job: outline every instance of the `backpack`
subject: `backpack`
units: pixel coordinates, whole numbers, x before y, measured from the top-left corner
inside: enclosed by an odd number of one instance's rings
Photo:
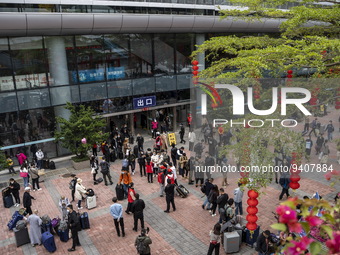
[[[147,249],[147,245],[145,245],[144,240],[145,239],[137,239],[136,249],[137,249],[138,254],[145,254],[145,253]]]
[[[127,168],[129,165],[129,163],[127,159],[124,159],[122,162],[122,166],[123,168]]]
[[[73,190],[75,186],[75,181],[73,178],[69,183],[69,189]]]

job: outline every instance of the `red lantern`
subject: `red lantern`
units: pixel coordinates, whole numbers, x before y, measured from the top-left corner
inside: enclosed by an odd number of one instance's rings
[[[292,78],[294,77],[290,74],[286,76],[288,77],[286,78]]]
[[[297,182],[301,179],[298,175],[294,174],[296,175],[292,175],[290,178],[291,182],[294,183],[299,183]]]
[[[258,200],[256,199],[250,198],[247,200],[247,204],[250,206],[254,206],[255,208],[258,204]]]
[[[248,214],[246,217],[246,220],[250,223],[256,223],[258,219],[259,218],[255,215]]]
[[[258,192],[257,192],[254,190],[249,190],[248,193],[248,197],[251,198],[256,199],[258,196],[259,195]]]
[[[255,223],[247,223],[246,228],[251,231],[255,231],[257,228],[257,224]]]
[[[193,65],[198,65],[200,63],[196,60],[194,60],[190,63]]]
[[[257,207],[247,207],[247,210],[248,214],[252,214],[253,215],[257,214],[258,210]]]
[[[195,76],[196,76],[200,73],[197,71],[198,70],[194,71],[191,73]]]
[[[294,72],[292,70],[288,70],[287,72],[288,74],[292,74]]]
[[[290,188],[291,188],[295,190],[299,188],[300,186],[300,184],[298,183],[292,182],[289,184]]]
[[[192,69],[196,71],[197,70],[200,68],[197,66],[192,66]]]

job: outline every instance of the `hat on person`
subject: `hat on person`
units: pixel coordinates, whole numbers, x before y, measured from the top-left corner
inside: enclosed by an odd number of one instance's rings
[[[26,187],[25,190],[26,191],[30,191],[32,189],[30,187]]]
[[[77,181],[77,183],[81,183],[82,181],[82,179],[78,178]]]

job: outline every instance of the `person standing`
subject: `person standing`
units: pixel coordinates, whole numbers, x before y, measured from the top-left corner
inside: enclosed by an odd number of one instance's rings
[[[129,186],[128,193],[128,203],[127,208],[125,212],[128,214],[130,214],[132,207],[133,202],[136,200],[136,196],[135,198],[136,193],[134,188],[134,184],[132,181]]]
[[[63,221],[67,220],[68,213],[67,212],[67,205],[69,205],[70,204],[68,198],[65,198],[65,196],[61,196],[61,198],[59,200],[59,206],[61,210],[62,219]]]
[[[228,163],[228,160],[224,154],[223,157],[221,164],[222,166],[222,187],[226,187],[229,184],[227,180],[228,166],[227,161]]]
[[[148,183],[153,183],[153,167],[151,161],[151,159],[149,158],[147,158],[146,163],[146,171],[147,175]]]
[[[187,119],[187,123],[189,128],[191,128],[192,121],[192,117],[191,113],[189,113]]]
[[[308,116],[306,117],[305,117],[304,132],[305,133],[307,133],[309,131],[309,127],[310,123],[309,124],[310,120]]]
[[[102,161],[100,162],[101,172],[103,176],[104,181],[106,186],[108,186],[107,177],[110,183],[111,186],[113,184],[112,179],[110,173],[110,164],[107,162],[105,157],[102,157]]]
[[[29,183],[28,182],[28,167],[26,163],[23,163],[20,168],[20,177],[24,178],[23,179],[24,186],[25,188],[28,187]]]
[[[210,243],[207,255],[212,255],[214,250],[215,250],[215,255],[219,255],[220,246],[221,234],[221,225],[218,223],[217,222],[214,226],[214,229],[210,231]]]
[[[12,172],[12,175],[16,174],[16,173],[13,166],[14,164],[14,163],[11,157],[9,156],[8,155],[6,161],[9,171],[10,175]]]
[[[199,157],[197,156],[195,157],[194,170],[195,186],[198,187],[198,182],[200,182],[200,186],[202,187],[204,180],[204,172],[201,170],[202,162],[201,162]]]
[[[170,202],[171,204],[174,212],[176,209],[174,201],[175,188],[175,184],[171,184],[171,179],[167,179],[167,184],[165,188],[166,199],[167,209],[163,212],[168,213],[169,213],[170,207]]]
[[[137,142],[138,147],[139,151],[144,151],[143,147],[144,141],[143,135],[142,137],[140,134],[137,134],[136,142]]]
[[[97,150],[98,146],[97,143],[94,143],[92,146],[92,155],[96,157],[97,157]]]
[[[35,167],[34,163],[31,163],[31,166],[29,170],[29,173],[32,179],[32,181],[33,191],[37,191],[36,190],[40,191],[41,189],[39,185],[39,175],[37,169]]]
[[[116,201],[118,201],[117,197],[113,197],[112,201],[113,203],[110,207],[110,213],[112,216],[114,220],[114,223],[118,237],[120,237],[120,233],[119,224],[121,229],[122,235],[122,237],[125,237],[124,223],[123,216],[123,206]]]
[[[35,200],[35,198],[30,195],[31,188],[29,187],[25,187],[25,191],[23,197],[23,206],[26,212],[30,215],[32,214],[32,208],[31,210],[32,203],[32,199]]]
[[[324,139],[322,134],[319,134],[317,139],[316,142],[316,155],[319,155],[321,151],[322,146],[324,143]]]
[[[256,243],[257,243],[256,247],[256,251],[258,251],[258,255],[263,255],[268,254],[269,242],[270,231],[269,230],[265,230],[265,231],[261,233],[257,239]]]
[[[189,145],[189,151],[193,151],[194,149],[194,144],[196,140],[196,135],[195,133],[191,128],[188,135]]]
[[[243,192],[241,188],[242,183],[239,182],[238,185],[238,189],[237,187],[234,191],[234,196],[235,210],[235,214],[238,215],[238,214],[243,215],[242,200],[243,196]]]
[[[173,143],[170,145],[172,146],[171,151],[171,157],[173,165],[176,165],[177,161],[177,149],[175,144]]]
[[[151,124],[152,132],[152,138],[156,139],[154,138],[156,138],[156,134],[158,127],[158,123],[156,119],[154,119]]]
[[[319,119],[315,118],[312,122],[311,124],[311,128],[312,128],[309,134],[307,135],[311,136],[311,134],[313,131],[316,138],[317,136],[316,132],[317,124],[317,120]]]
[[[27,158],[26,155],[19,151],[18,151],[16,156],[18,160],[18,162],[20,166],[24,163]]]
[[[71,201],[72,203],[75,199],[74,195],[75,193],[75,185],[76,187],[77,179],[78,179],[75,174],[71,174],[72,179],[69,184],[69,188],[71,189],[71,193],[72,201]]]
[[[325,131],[327,131],[328,139],[328,141],[331,141],[333,138],[334,127],[332,123],[332,120],[330,120],[328,125],[326,126]]]
[[[71,231],[72,238],[73,242],[72,244],[72,248],[68,249],[69,252],[71,252],[75,251],[76,247],[77,246],[81,246],[80,242],[79,241],[78,232],[80,221],[79,223],[79,218],[76,213],[73,209],[73,207],[70,203],[67,207],[68,211],[69,211],[68,218],[68,222],[69,228]]]
[[[145,160],[146,156],[143,151],[140,151],[140,156],[138,158],[138,162],[140,169],[140,174],[142,178],[143,176],[143,172],[145,177],[146,175]]]
[[[141,224],[141,228],[144,229],[144,216],[143,211],[145,208],[145,204],[143,200],[139,198],[139,194],[137,192],[135,195],[135,200],[132,205],[131,212],[133,213],[134,219],[134,225],[133,229],[136,233],[138,229],[138,220],[140,220]]]
[[[209,195],[208,199],[212,206],[211,207],[210,214],[211,212],[212,217],[216,216],[217,201],[218,195],[219,197],[219,193],[218,186],[217,185],[213,185],[213,187],[210,192]]]
[[[186,155],[186,153],[184,153],[180,156],[179,161],[179,175],[182,175],[183,179],[184,177],[186,165],[188,161],[188,159]]]
[[[312,141],[310,136],[306,139],[305,143],[305,147],[306,157],[308,161],[310,158],[310,156],[313,144],[313,141]]]
[[[320,162],[322,164],[327,164],[328,162],[328,157],[330,152],[328,144],[328,140],[326,139],[323,145],[321,150],[322,156]]]
[[[82,200],[87,193],[86,189],[82,184],[82,179],[79,178],[78,177],[77,182],[75,189],[76,190],[75,193],[75,197],[78,201],[78,210],[83,209],[83,207],[81,207],[81,204]]]
[[[92,173],[93,177],[94,185],[98,184],[96,180],[96,177],[98,173],[99,166],[98,161],[95,155],[92,155],[90,159],[91,175]]]
[[[13,178],[10,178],[9,183],[9,187],[11,192],[14,197],[15,201],[16,202],[14,206],[17,207],[20,205],[20,195],[19,197],[20,184],[16,182]]]
[[[279,201],[280,200],[282,199],[284,194],[286,194],[287,198],[289,197],[289,185],[290,181],[289,177],[289,173],[285,172],[283,172],[280,178],[280,181],[279,182],[282,188],[282,191],[279,197]]]
[[[124,169],[123,169],[120,175],[119,181],[118,184],[121,185],[119,184],[123,183],[124,193],[124,198],[126,199],[128,196],[128,192],[129,186],[132,182],[132,179],[130,174],[128,170]]]
[[[210,207],[211,205],[209,201],[209,196],[210,192],[214,185],[213,184],[214,179],[212,178],[208,179],[207,179],[204,185],[201,190],[205,193],[206,198],[202,206],[202,209],[205,209],[210,210]],[[207,205],[207,209],[206,207]]]
[[[181,122],[180,127],[180,132],[179,130],[180,138],[180,143],[184,143],[185,145],[186,141],[184,139],[185,132],[185,128],[183,124]]]
[[[129,166],[131,166],[131,170],[133,176],[135,172],[136,159],[136,156],[131,150],[130,148],[127,156]]]
[[[211,156],[212,155],[208,153],[210,152],[206,152],[205,165],[204,163],[206,172],[207,179],[211,179],[211,175],[210,168],[214,166],[215,166],[215,159]]]
[[[34,210],[33,214],[30,215],[27,219],[27,221],[30,225],[29,233],[31,244],[34,247],[36,244],[41,245],[41,239],[42,235],[41,230],[42,221],[40,217],[38,215],[38,210]]]
[[[42,168],[43,158],[44,158],[44,154],[41,149],[37,149],[39,150],[35,153],[37,160],[37,168],[40,169]]]
[[[165,179],[165,175],[164,171],[159,171],[157,179],[158,183],[159,183],[160,189],[159,193],[160,197],[163,197],[164,195],[164,187]]]
[[[204,150],[204,146],[203,145],[204,141],[202,138],[201,142],[198,142],[194,147],[194,152],[196,153],[196,157],[197,157],[201,158],[202,156],[202,154]]]
[[[217,199],[218,211],[220,215],[219,223],[222,223],[223,219],[225,219],[225,212],[224,208],[228,201],[229,197],[227,193],[226,194],[223,188],[220,188],[219,193],[220,194]]]
[[[152,241],[150,237],[148,236],[147,231],[148,230],[142,229],[141,231],[141,235],[138,236],[135,241],[135,246],[138,250],[138,247],[144,247],[142,252],[137,250],[138,254],[145,255],[151,255],[150,244],[152,244]],[[141,244],[143,245],[140,245]]]

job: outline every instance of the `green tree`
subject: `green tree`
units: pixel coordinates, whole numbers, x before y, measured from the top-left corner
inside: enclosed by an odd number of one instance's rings
[[[8,167],[7,160],[6,162],[6,157],[4,151],[0,150],[0,170],[3,170]]]
[[[97,142],[104,140],[108,138],[108,134],[101,131],[105,126],[105,120],[98,117],[94,117],[94,112],[91,107],[87,107],[83,105],[77,106],[72,105],[71,103],[67,103],[65,109],[69,110],[71,113],[69,120],[67,120],[61,117],[56,118],[57,122],[60,126],[60,131],[55,131],[55,138],[57,142],[61,142],[62,146],[68,149],[73,153],[77,155],[78,158],[82,158],[86,157],[87,151],[92,148],[92,145]],[[85,144],[80,141],[85,137],[87,141]]]

